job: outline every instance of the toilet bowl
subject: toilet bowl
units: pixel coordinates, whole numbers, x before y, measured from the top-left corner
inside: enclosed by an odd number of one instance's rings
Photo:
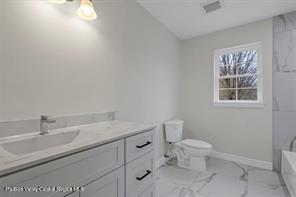
[[[177,157],[177,163],[179,167],[185,168],[198,171],[203,171],[207,170],[206,165],[206,156],[207,156],[211,153],[212,149],[212,145],[206,142],[198,140],[190,139],[185,139],[175,144],[175,153]]]
[[[169,143],[170,144],[174,144],[174,151],[173,151],[177,157],[177,164],[179,167],[200,171],[204,171],[207,169],[206,166],[206,157],[211,153],[212,149],[212,145],[206,142],[199,140],[192,139],[188,139],[182,140],[183,121],[181,120],[171,120],[165,122],[165,129],[166,139]]]

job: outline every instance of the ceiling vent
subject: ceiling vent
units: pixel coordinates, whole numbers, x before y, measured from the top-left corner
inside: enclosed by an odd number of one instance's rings
[[[212,0],[201,4],[201,8],[203,9],[205,13],[209,13],[217,10],[222,8],[222,4],[221,0]]]

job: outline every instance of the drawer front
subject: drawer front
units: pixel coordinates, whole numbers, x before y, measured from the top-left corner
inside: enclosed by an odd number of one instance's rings
[[[126,196],[131,197],[135,197],[145,190],[151,185],[154,183],[155,179],[155,174],[154,153],[153,151],[133,161],[126,166]]]
[[[137,197],[156,197],[156,193],[155,184],[152,184],[148,189],[138,195]]]
[[[116,170],[109,174],[89,184],[84,187],[85,190],[80,192],[80,197],[124,197],[124,167],[120,167],[122,168]]]
[[[84,185],[111,171],[124,165],[124,144],[122,139],[118,141],[114,142],[75,154],[35,167],[1,178],[0,179],[0,183],[5,183],[2,185],[13,187],[47,187],[54,186],[66,188],[67,187],[75,187]],[[68,193],[56,192],[6,192],[0,191],[0,197],[27,197],[64,196]]]
[[[135,159],[153,150],[154,149],[155,139],[154,134],[154,130],[153,130],[143,133],[127,138],[126,139],[126,163],[130,162]]]

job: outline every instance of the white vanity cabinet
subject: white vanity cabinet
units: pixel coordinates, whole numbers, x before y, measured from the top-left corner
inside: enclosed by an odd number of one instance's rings
[[[82,187],[85,191],[69,192],[71,191],[63,192],[58,191],[42,192],[7,192],[0,190],[0,197],[154,197],[155,166],[154,155],[154,146],[155,142],[154,135],[154,129],[134,135],[125,137],[118,140],[94,147],[66,156],[16,172],[6,176],[0,177],[0,184],[2,188],[6,186],[9,187],[50,187],[54,186],[61,187]]]
[[[0,178],[1,185],[20,188],[31,188],[60,187],[62,188],[79,187],[83,186],[114,170],[123,166],[124,164],[124,140],[119,140],[87,150],[40,165]],[[55,197],[63,197],[70,192],[51,191],[39,192],[5,192],[1,191],[0,196],[3,197]]]

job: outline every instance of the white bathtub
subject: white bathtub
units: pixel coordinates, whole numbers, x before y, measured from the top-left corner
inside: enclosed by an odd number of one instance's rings
[[[296,152],[294,152],[282,151],[281,171],[282,175],[282,176],[286,184],[288,189],[291,196],[292,197],[296,197]]]

